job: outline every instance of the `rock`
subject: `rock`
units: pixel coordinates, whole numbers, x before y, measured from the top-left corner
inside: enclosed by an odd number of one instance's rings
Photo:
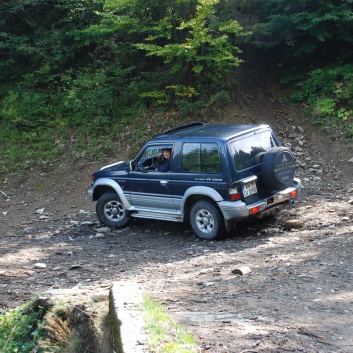
[[[234,274],[245,275],[251,272],[251,269],[250,268],[246,266],[241,266],[243,267],[236,268],[231,271]]]
[[[264,229],[263,232],[267,234],[275,234],[280,232],[280,229],[278,228],[266,228],[268,229]]]
[[[83,268],[82,267],[82,265],[78,264],[73,264],[70,269],[72,270],[77,269]]]
[[[6,200],[7,198],[8,200],[8,197],[6,193],[0,190],[0,192]]]
[[[99,302],[108,300],[109,296],[109,291],[107,291],[105,292],[97,293],[91,296],[91,299],[96,302]]]
[[[105,236],[105,234],[101,233],[97,233],[95,236],[96,239],[104,238]]]
[[[200,274],[205,274],[211,272],[213,272],[213,268],[205,268],[207,269],[202,269],[200,270]]]
[[[286,230],[295,229],[299,229],[303,227],[304,227],[304,223],[301,220],[297,219],[289,219],[291,220],[287,220],[283,225],[283,226]]]
[[[37,263],[35,264],[34,264],[33,268],[38,269],[45,269],[47,267],[45,263]]]
[[[80,223],[81,226],[88,225],[89,226],[93,226],[95,223],[92,221],[84,221]]]
[[[107,233],[111,231],[111,228],[107,227],[102,227],[95,230],[99,233]]]
[[[44,213],[45,209],[46,208],[39,208],[41,209],[37,209],[35,212],[38,214],[42,215]]]
[[[353,159],[352,157],[349,161],[348,159],[348,163],[353,163]]]

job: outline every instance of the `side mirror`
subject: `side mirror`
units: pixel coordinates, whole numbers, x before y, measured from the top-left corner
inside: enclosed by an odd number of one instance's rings
[[[147,172],[144,168],[138,166],[138,164],[136,160],[132,160],[131,162],[130,160],[130,171],[135,171],[144,173],[148,173]]]

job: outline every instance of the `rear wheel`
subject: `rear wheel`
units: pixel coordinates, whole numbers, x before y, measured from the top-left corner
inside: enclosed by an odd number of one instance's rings
[[[208,201],[201,200],[194,203],[191,209],[190,214],[190,222],[193,230],[198,237],[205,240],[215,240],[219,239],[224,235],[225,229],[223,218],[219,210],[213,204]]]
[[[131,222],[131,217],[130,213],[126,210],[119,197],[116,193],[104,193],[99,199],[96,206],[96,212],[100,221],[106,225],[110,227],[117,228],[121,228],[126,226]]]

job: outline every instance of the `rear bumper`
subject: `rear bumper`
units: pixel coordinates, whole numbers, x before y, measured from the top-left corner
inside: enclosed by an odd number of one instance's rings
[[[230,202],[232,201],[222,201],[218,203],[219,206],[226,221],[236,220],[237,221],[244,220],[250,217],[255,217],[260,218],[264,216],[274,214],[286,207],[286,205],[294,203],[300,197],[302,185],[300,179],[294,178],[292,186],[284,190],[278,192],[272,195],[269,198],[261,199],[253,203],[247,205],[241,201]],[[289,196],[295,191],[298,193],[293,197]],[[249,211],[255,208],[258,210],[254,213],[252,213]]]

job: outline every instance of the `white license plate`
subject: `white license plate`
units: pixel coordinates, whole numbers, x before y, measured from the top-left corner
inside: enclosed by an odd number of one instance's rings
[[[255,182],[253,182],[243,185],[242,186],[243,193],[244,197],[246,197],[254,194],[257,193],[257,189],[256,184]]]

